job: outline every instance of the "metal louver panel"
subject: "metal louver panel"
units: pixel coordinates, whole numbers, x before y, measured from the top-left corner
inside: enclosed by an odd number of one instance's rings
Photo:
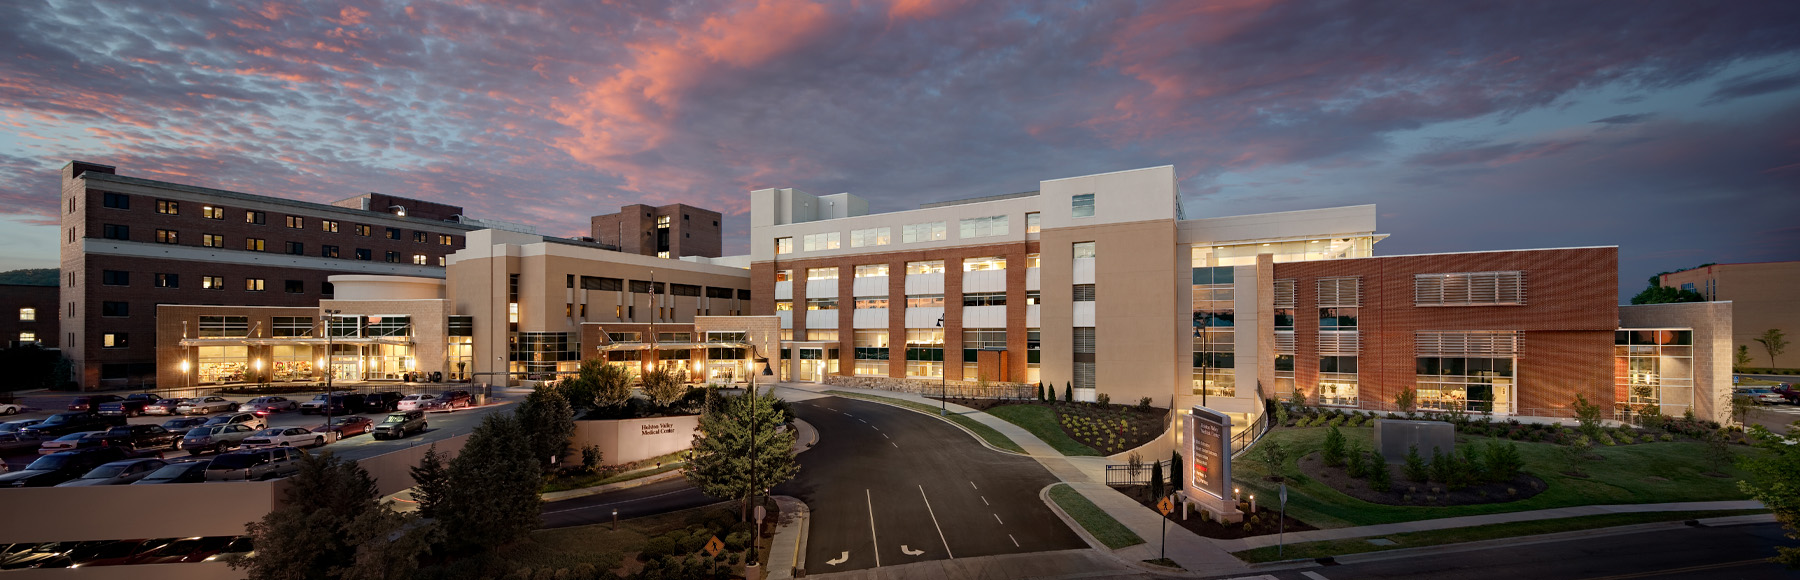
[[[1515,356],[1519,349],[1523,334],[1518,331],[1420,331],[1415,333],[1415,356],[1460,356],[1503,357]]]
[[[1471,306],[1494,305],[1523,305],[1525,301],[1525,276],[1523,271],[1497,271],[1485,272],[1415,274],[1415,306]]]
[[[1321,278],[1317,280],[1317,307],[1351,307],[1360,306],[1361,284],[1360,278],[1354,277],[1343,277],[1339,278]]]
[[[1279,279],[1274,281],[1274,299],[1273,303],[1275,308],[1296,308],[1296,282],[1292,279]]]
[[[1274,347],[1277,354],[1287,354],[1291,355],[1296,353],[1296,341],[1294,332],[1290,331],[1280,331],[1274,333]]]
[[[1360,342],[1360,336],[1358,332],[1350,331],[1321,331],[1319,335],[1318,354],[1323,355],[1354,355],[1359,352]]]

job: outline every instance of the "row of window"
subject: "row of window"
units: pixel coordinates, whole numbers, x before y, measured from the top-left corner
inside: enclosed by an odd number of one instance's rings
[[[102,270],[102,284],[110,286],[129,286],[131,275],[130,271]],[[169,273],[154,273],[153,278],[153,286],[157,288],[181,288],[181,274]],[[225,288],[224,276],[203,275],[199,276],[201,289],[220,290]],[[258,292],[267,290],[266,278],[244,278],[244,290]],[[305,282],[301,280],[286,280],[283,287],[287,293],[305,293]],[[321,293],[325,295],[333,295],[332,283],[324,282],[321,286]]]
[[[130,210],[130,196],[120,193],[102,192],[103,208]],[[412,242],[427,243],[434,237],[438,245],[450,246],[455,244],[454,236],[446,234],[434,234],[423,231],[412,231],[411,236]],[[181,201],[157,199],[155,203],[156,213],[166,215],[181,215]],[[201,206],[201,217],[207,219],[224,220],[226,216],[225,208],[208,204]],[[244,223],[255,225],[266,225],[266,212],[254,210],[244,210]],[[335,233],[340,231],[340,221],[313,218],[322,231]],[[306,227],[307,218],[290,214],[286,219],[286,227],[294,229],[302,229]],[[351,228],[358,236],[373,236],[376,227],[364,224],[352,224]],[[391,240],[402,240],[404,232],[400,228],[382,227],[384,236]],[[71,197],[68,211],[72,214],[75,210],[75,199]]]
[[[981,293],[964,293],[962,303],[965,307],[988,306],[1005,306],[1007,302],[1007,292],[985,292]],[[906,296],[904,306],[908,308],[943,308],[946,303],[943,294],[918,294]],[[853,301],[854,309],[885,309],[890,307],[890,300],[888,296],[856,297]],[[808,298],[805,302],[805,310],[837,310],[839,306],[839,298]],[[1041,304],[1040,291],[1027,291],[1025,301],[1027,305]],[[775,309],[778,311],[792,311],[794,307],[792,300],[776,300]]]
[[[129,227],[124,225],[103,224],[103,237],[107,239],[130,240]],[[178,230],[156,229],[155,239],[156,243],[179,244],[179,234]],[[225,236],[216,234],[202,234],[201,247],[224,248],[226,244]],[[267,243],[265,239],[257,238],[245,238],[244,250],[248,251],[261,252],[266,251]],[[335,245],[320,245],[319,256],[327,258],[342,258],[340,247]],[[292,255],[308,255],[304,242],[286,242],[285,253]],[[405,263],[405,256],[400,251],[386,251],[384,260],[389,263]],[[373,251],[365,248],[354,249],[353,257],[358,260],[369,261],[373,259]],[[415,265],[429,265],[431,261],[427,254],[412,254],[411,263]],[[445,266],[447,257],[441,255],[436,258],[436,266]]]
[[[959,219],[959,239],[1005,236],[1010,232],[1010,218],[1006,215],[999,215]],[[938,221],[902,225],[901,230],[901,242],[907,244],[947,240],[948,222]],[[850,248],[858,248],[891,245],[893,241],[892,227],[877,227],[850,231]],[[801,235],[800,251],[808,252],[841,249],[840,231]],[[1093,195],[1078,196],[1073,208],[1076,217],[1091,217],[1093,213]],[[796,250],[792,236],[775,239],[776,254],[790,254]],[[1038,233],[1040,229],[1039,212],[1029,212],[1025,214],[1026,233]]]
[[[964,259],[962,265],[965,272],[1004,270],[1007,266],[1007,260],[1002,257],[977,257]],[[910,275],[941,274],[945,272],[945,260],[927,260],[924,261],[907,262],[905,272]],[[855,265],[853,271],[856,278],[883,277],[890,275],[890,265],[886,264]],[[839,268],[835,267],[806,268],[806,280],[825,280],[838,279],[840,275]],[[1025,263],[1026,268],[1038,268],[1040,263],[1040,254],[1027,254]],[[776,272],[776,282],[791,281],[793,274],[793,270],[781,270]]]

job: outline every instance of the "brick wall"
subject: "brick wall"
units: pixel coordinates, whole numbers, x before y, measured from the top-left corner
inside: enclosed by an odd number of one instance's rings
[[[56,286],[0,285],[0,347],[19,340],[21,332],[32,332],[43,347],[56,349],[61,339],[60,315],[61,311],[58,305],[61,289]],[[24,307],[34,309],[33,320],[21,320],[21,311]]]

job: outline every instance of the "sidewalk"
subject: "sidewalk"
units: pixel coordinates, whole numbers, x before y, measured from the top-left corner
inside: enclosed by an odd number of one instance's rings
[[[1161,554],[1162,519],[1157,513],[1106,486],[1104,476],[1107,459],[1103,457],[1066,457],[1022,427],[977,410],[954,404],[942,405],[951,413],[960,414],[993,428],[1015,442],[1050,473],[1076,490],[1121,523],[1146,540],[1146,543],[1113,551],[1113,555],[1128,563],[1157,558]],[[1180,526],[1170,525],[1167,530],[1167,556],[1188,571],[1209,574],[1228,574],[1249,571],[1249,567],[1225,550]],[[898,399],[939,406],[939,401],[916,394],[818,384],[801,384],[781,383],[779,387],[815,393],[834,390]]]
[[[1412,521],[1367,526],[1286,533],[1287,544],[1317,541],[1381,536],[1391,534],[1478,526],[1525,521],[1543,520],[1605,514],[1626,513],[1763,509],[1763,504],[1754,500],[1736,501],[1689,502],[1653,504],[1595,505]],[[1228,540],[1209,539],[1214,546],[1229,552],[1235,552],[1276,545],[1281,541],[1275,534]]]
[[[799,499],[787,496],[772,496],[779,509],[779,519],[769,552],[764,579],[786,579],[793,578],[796,569],[803,569],[806,537],[810,516],[810,507]]]

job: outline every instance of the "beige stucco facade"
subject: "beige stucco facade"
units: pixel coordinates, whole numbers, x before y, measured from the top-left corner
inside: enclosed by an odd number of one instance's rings
[[[1751,360],[1748,366],[1757,367],[1800,368],[1800,291],[1800,261],[1709,265],[1661,276],[1661,285],[1694,290],[1711,301],[1730,301],[1733,319],[1731,342],[1733,351],[1739,346],[1746,347]],[[1764,346],[1755,340],[1771,329],[1780,329],[1791,345],[1772,360]]]

